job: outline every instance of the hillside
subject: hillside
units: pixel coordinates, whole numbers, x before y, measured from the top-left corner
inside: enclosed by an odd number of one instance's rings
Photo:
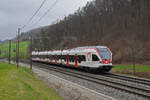
[[[66,17],[62,20],[61,20],[57,23],[52,25],[45,28],[44,27],[40,29],[40,31],[33,33],[36,33],[36,37],[43,37],[40,39],[34,39],[33,42],[34,47],[33,48],[37,50],[56,49],[60,49],[71,48],[79,46],[96,45],[105,45],[107,46],[112,50],[113,54],[114,62],[117,63],[133,62],[133,61],[137,63],[149,63],[150,59],[150,27],[149,29],[150,23],[150,11],[149,13],[150,5],[150,1],[148,0],[95,0],[95,1],[87,3],[87,5],[81,9],[80,9],[73,14]]]
[[[26,32],[22,32],[20,37],[20,41],[25,41],[29,40],[30,37],[33,36],[31,37],[36,37],[36,35],[40,33],[41,29],[42,29],[46,30],[48,26],[46,26],[42,27],[36,28]],[[17,40],[17,37],[16,37],[12,40],[15,41]]]

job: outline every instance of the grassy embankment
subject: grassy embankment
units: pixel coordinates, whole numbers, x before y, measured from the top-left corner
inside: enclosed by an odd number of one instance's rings
[[[20,42],[20,43],[19,47],[20,45],[19,51],[20,49],[20,54],[21,58],[27,58],[28,54],[27,56],[28,52],[28,49],[29,41],[23,41],[25,42]],[[8,42],[6,43],[4,43],[0,45],[1,55],[0,53],[0,58],[4,58],[8,57],[9,46]],[[15,58],[16,56],[15,49],[16,51],[16,43],[12,42],[11,45],[11,58]]]
[[[56,93],[53,89],[46,85],[42,82],[35,78],[32,71],[29,69],[23,67],[19,67],[19,69],[17,70],[15,65],[9,65],[5,63],[0,62],[0,100],[62,100],[62,98],[58,95]]]
[[[150,65],[136,65],[135,68],[135,74],[136,76],[150,78]],[[126,74],[132,75],[133,73],[133,66],[131,65],[116,65],[112,70],[111,72],[117,73]]]

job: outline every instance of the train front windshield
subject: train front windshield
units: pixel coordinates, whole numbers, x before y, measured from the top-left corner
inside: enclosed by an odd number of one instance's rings
[[[97,48],[98,52],[99,52],[101,57],[103,58],[101,59],[111,59],[111,55],[110,51],[106,48]]]

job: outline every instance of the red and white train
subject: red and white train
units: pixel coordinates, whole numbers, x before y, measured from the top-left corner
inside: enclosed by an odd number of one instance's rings
[[[105,46],[88,46],[84,47],[79,47],[71,49],[66,50],[62,50],[44,51],[33,51],[32,54],[32,61],[44,62],[47,63],[59,65],[63,65],[71,67],[80,68],[89,69],[87,70],[94,69],[95,69],[101,72],[107,72],[111,70],[113,66],[112,65],[112,54],[110,50],[110,49]]]

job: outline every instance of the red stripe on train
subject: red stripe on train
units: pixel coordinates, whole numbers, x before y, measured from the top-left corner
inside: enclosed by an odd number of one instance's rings
[[[74,65],[77,69],[78,65],[78,56],[75,56],[75,61]]]
[[[66,66],[70,66],[69,61],[69,55],[67,55],[67,61]]]

